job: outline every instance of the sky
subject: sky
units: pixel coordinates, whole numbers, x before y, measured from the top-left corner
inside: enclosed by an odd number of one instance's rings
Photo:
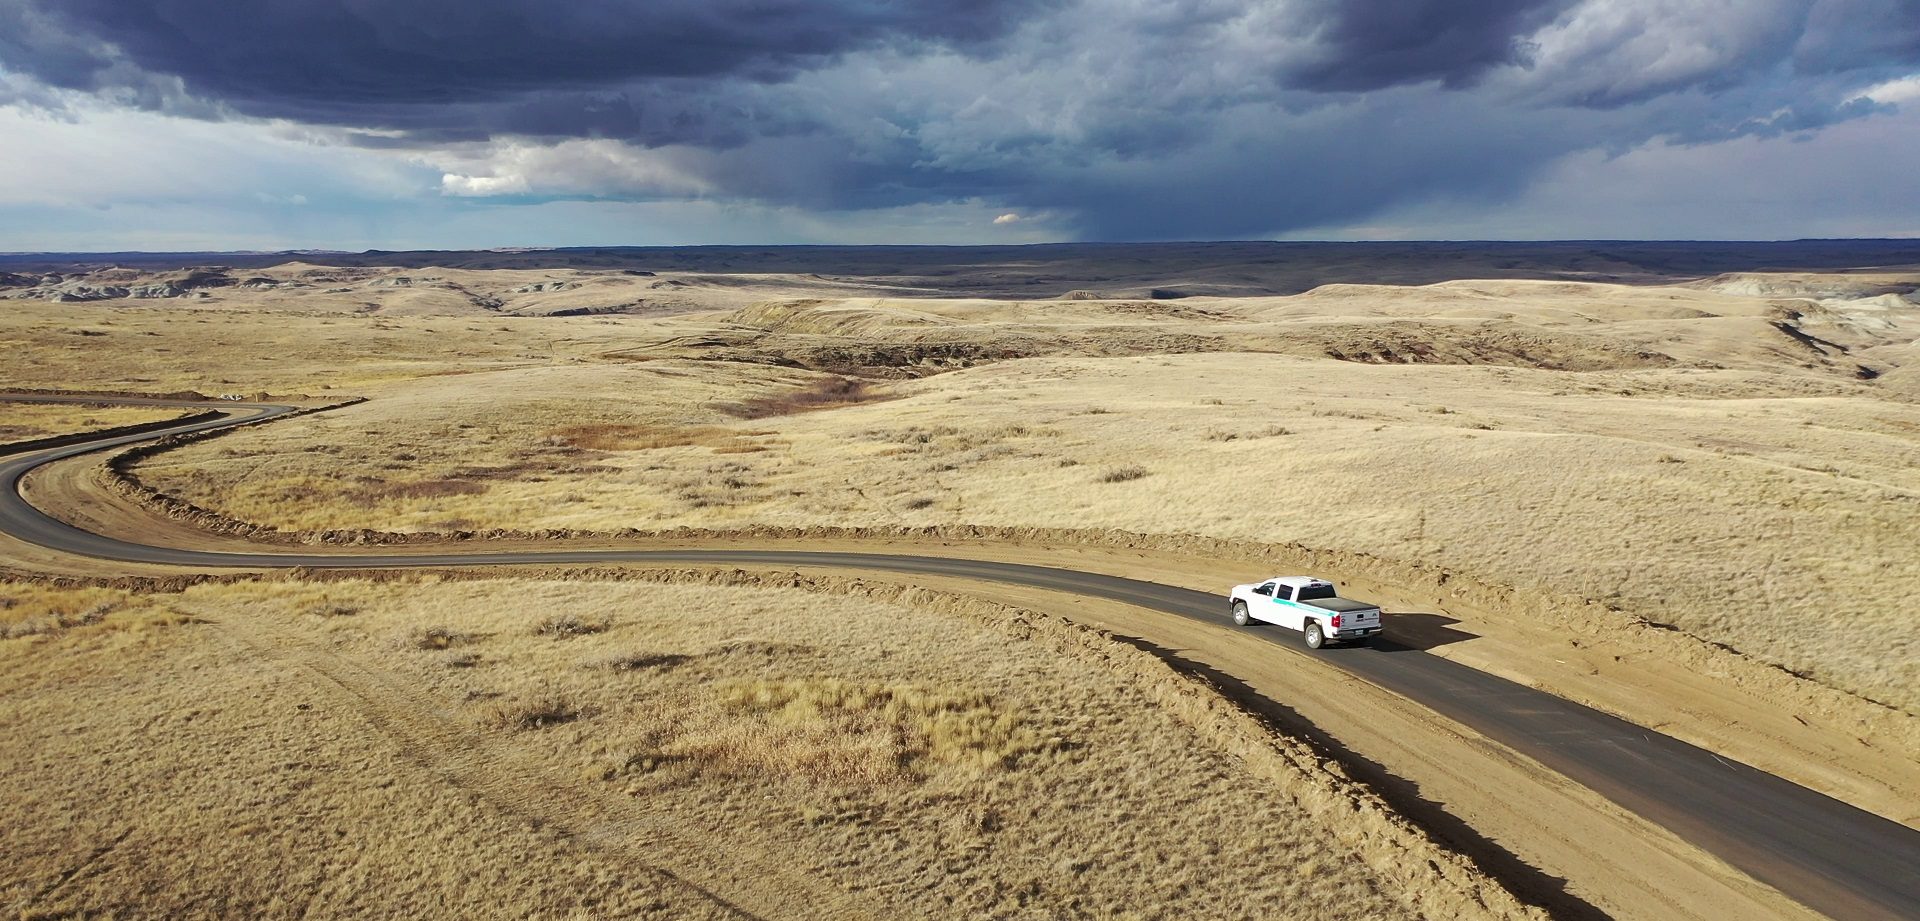
[[[995,243],[1245,239],[1767,239],[1920,236],[1920,0],[566,0],[0,0],[0,251],[382,249],[726,243]]]

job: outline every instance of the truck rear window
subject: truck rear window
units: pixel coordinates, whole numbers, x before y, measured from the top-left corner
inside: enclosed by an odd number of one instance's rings
[[[1338,597],[1335,588],[1329,585],[1318,585],[1316,586],[1302,586],[1297,589],[1296,601],[1307,601],[1333,598]]]

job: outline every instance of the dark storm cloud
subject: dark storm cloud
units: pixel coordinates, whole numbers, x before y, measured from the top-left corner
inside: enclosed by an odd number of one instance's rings
[[[1802,70],[1812,72],[1833,72],[1887,64],[1920,65],[1920,3],[1913,0],[1829,0],[1815,5],[1806,19],[1806,27],[1794,55],[1796,65]]]
[[[0,0],[0,105],[9,72],[125,105],[214,118],[230,113],[347,128],[348,143],[415,152],[444,172],[457,192],[644,199],[688,194],[833,212],[972,200],[1047,214],[1068,233],[1111,239],[1243,236],[1362,220],[1397,206],[1446,198],[1480,202],[1514,194],[1549,165],[1576,151],[1624,152],[1657,139],[1681,144],[1810,131],[1887,108],[1858,98],[1866,87],[1920,70],[1920,0],[1479,0],[840,0]]]
[[[1525,63],[1528,49],[1523,39],[1573,4],[1574,0],[1481,0],[1464,4],[1455,0],[1315,0],[1301,11],[1301,19],[1311,30],[1317,48],[1314,55],[1286,69],[1288,82],[1304,89],[1343,91],[1373,90],[1404,83],[1437,80],[1450,87],[1467,86],[1496,66]]]
[[[222,99],[244,111],[330,113],[348,106],[451,104],[533,91],[590,89],[644,79],[737,77],[772,81],[834,54],[891,41],[973,44],[993,38],[1033,4],[1024,0],[846,0],[830,3],[785,0],[143,0],[3,0],[0,22],[17,39],[0,46],[8,65],[65,88],[90,89],[112,79],[115,62],[182,78],[189,90]]]

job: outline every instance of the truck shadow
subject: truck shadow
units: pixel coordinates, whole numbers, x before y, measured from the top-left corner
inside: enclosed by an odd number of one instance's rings
[[[1372,643],[1372,648],[1385,652],[1422,651],[1467,640],[1478,638],[1478,635],[1453,627],[1461,621],[1456,618],[1441,614],[1411,612],[1407,613],[1382,613],[1383,634]]]
[[[1139,638],[1113,634],[1113,638],[1154,655],[1180,673],[1198,677],[1275,732],[1304,740],[1318,756],[1339,763],[1349,775],[1377,793],[1392,809],[1423,827],[1435,839],[1466,857],[1523,901],[1544,909],[1555,918],[1582,921],[1605,921],[1612,916],[1568,890],[1566,879],[1546,873],[1480,833],[1439,803],[1422,796],[1419,784],[1396,775],[1381,764],[1343,747],[1338,740],[1286,705],[1265,696],[1242,681],[1210,665],[1183,657],[1179,652]]]

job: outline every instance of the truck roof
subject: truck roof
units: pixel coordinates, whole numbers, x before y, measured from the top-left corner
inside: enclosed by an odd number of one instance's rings
[[[1307,576],[1280,576],[1273,579],[1276,583],[1290,587],[1329,586],[1333,584],[1329,581]]]

